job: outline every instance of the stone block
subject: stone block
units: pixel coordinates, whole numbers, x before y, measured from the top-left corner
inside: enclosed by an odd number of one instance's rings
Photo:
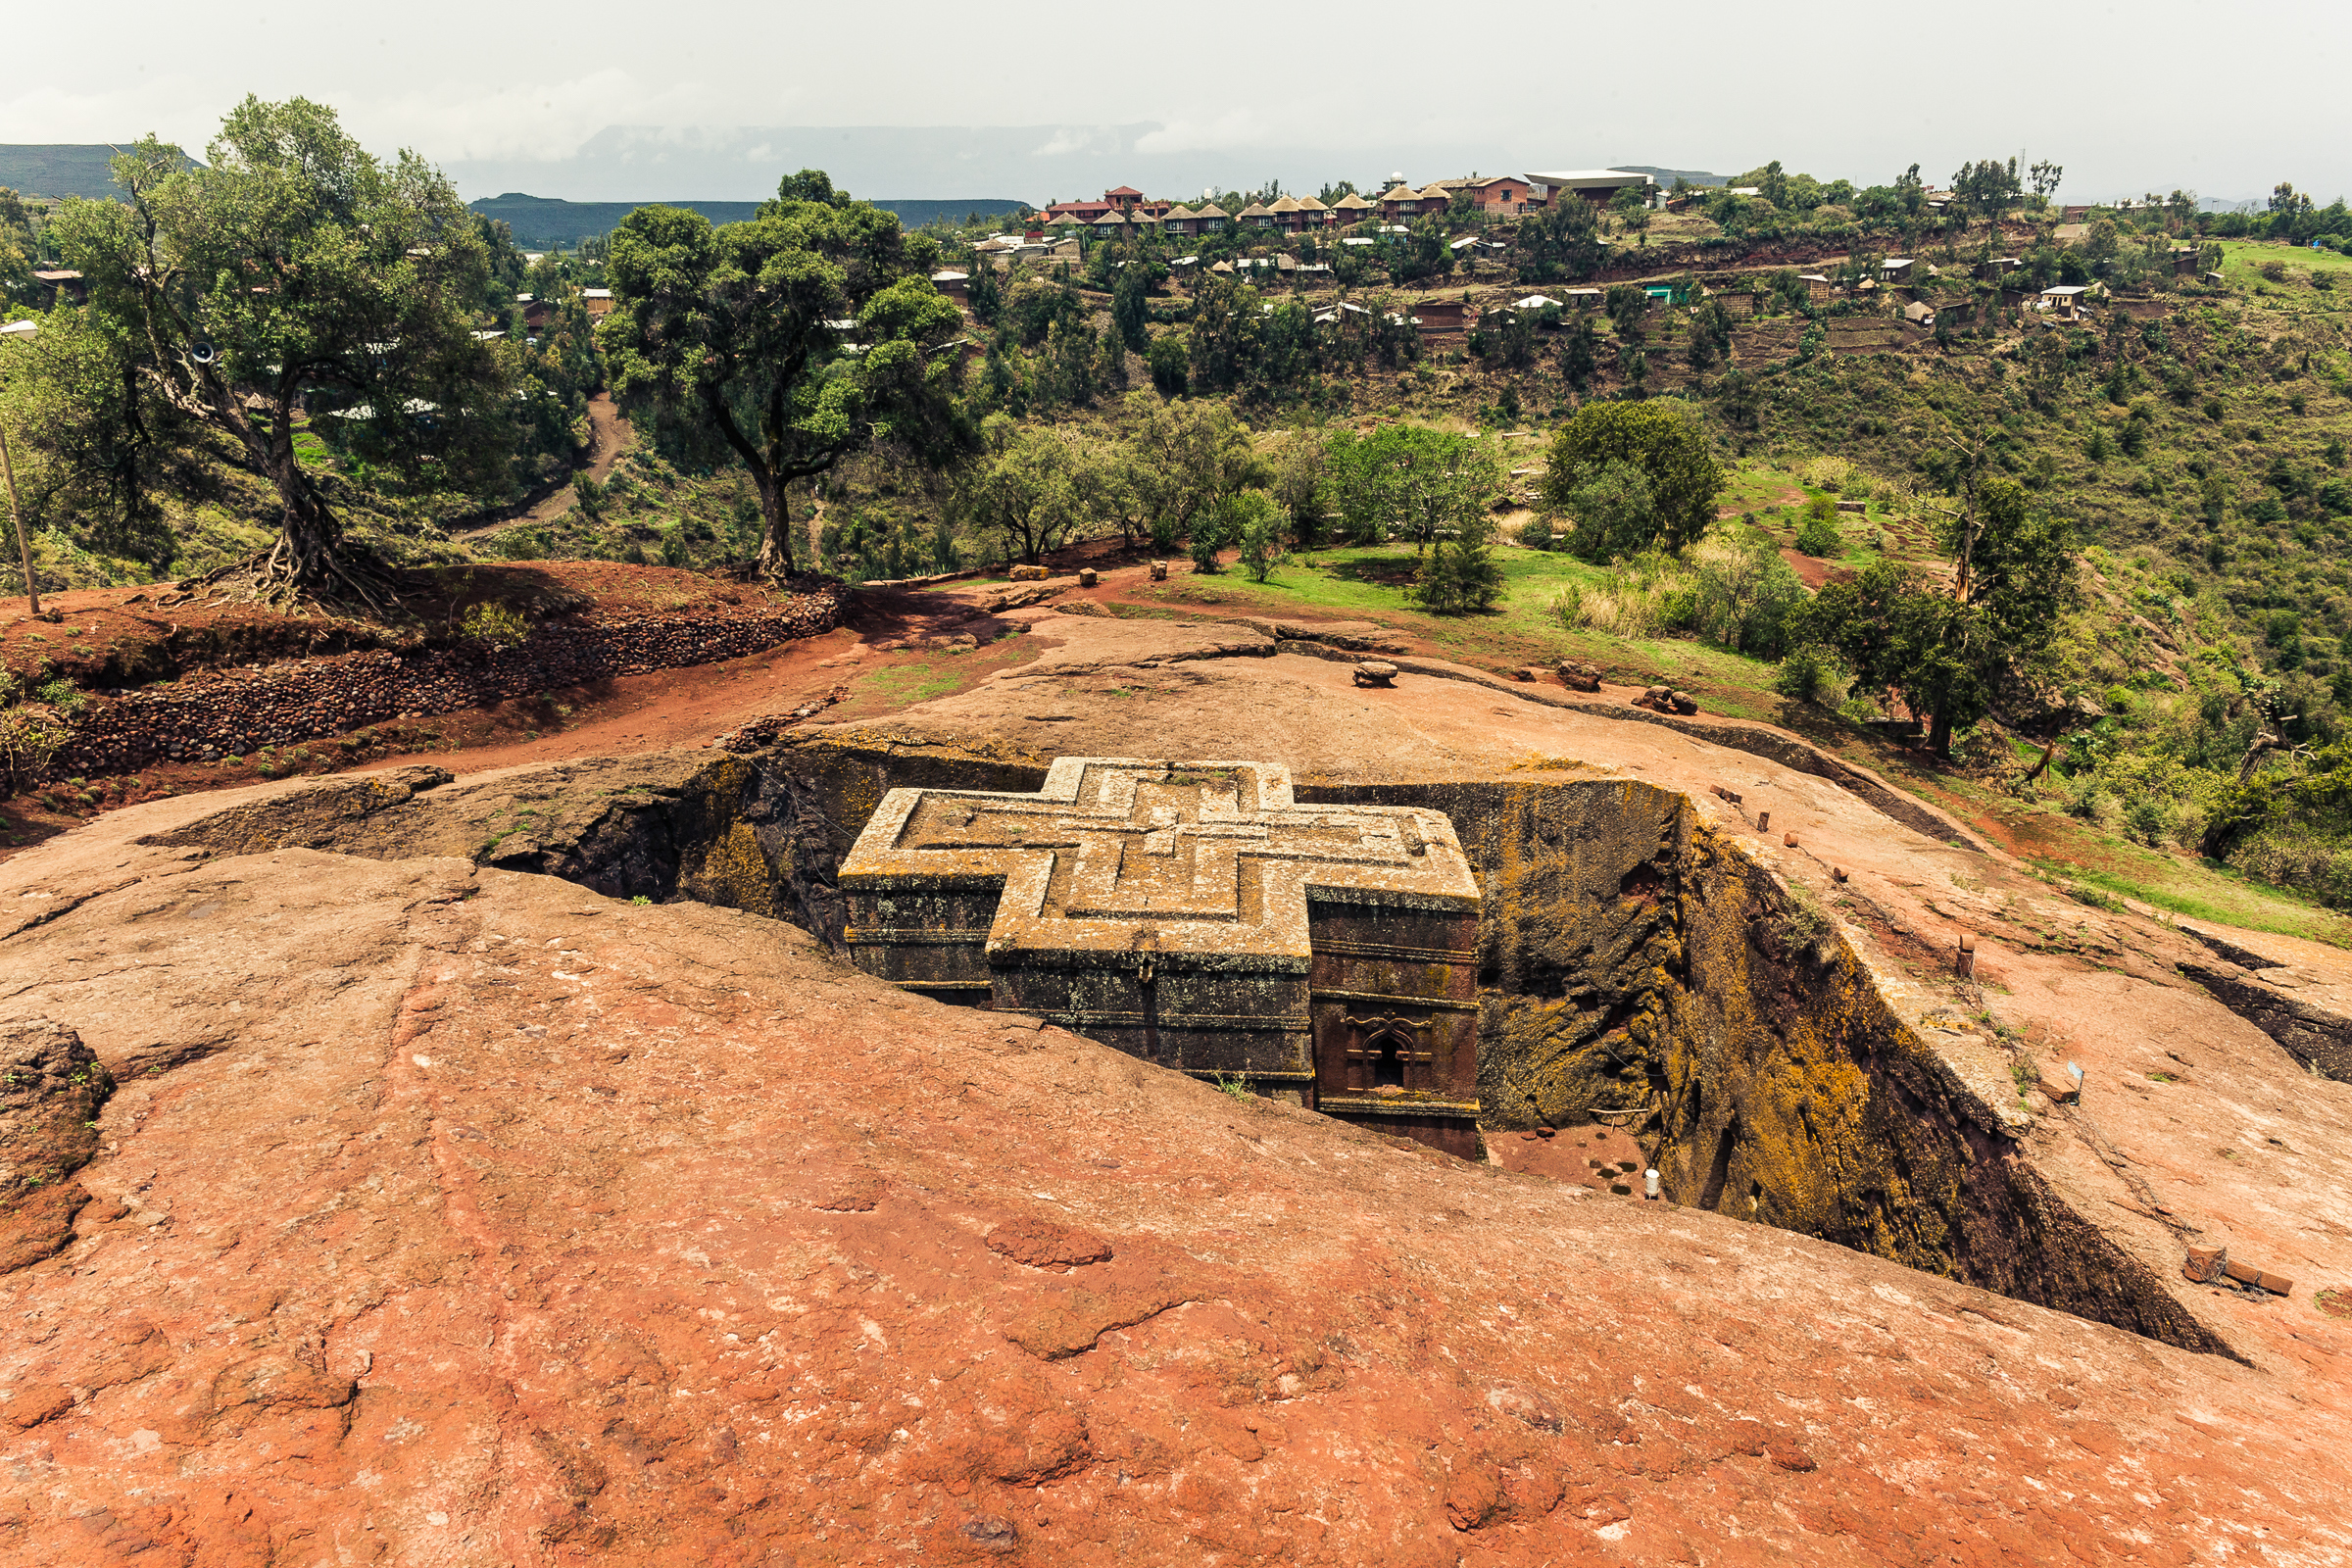
[[[1357,664],[1353,671],[1353,683],[1359,687],[1392,687],[1398,670],[1397,665],[1382,661],[1369,661]]]
[[[1099,573],[1094,567],[1080,568],[1078,575],[1079,585],[1083,588],[1092,588],[1098,586],[1100,579]]]
[[[1011,580],[1016,582],[1039,581],[1046,580],[1052,574],[1049,568],[1041,564],[1020,564],[1012,567],[1008,575]]]
[[[1583,692],[1598,692],[1600,688],[1599,672],[1591,665],[1570,662],[1563,662],[1557,667],[1557,673],[1564,686],[1570,689]]]
[[[1168,563],[1163,560],[1151,562],[1150,566],[1150,580],[1156,582],[1162,582],[1167,580],[1168,570]]]

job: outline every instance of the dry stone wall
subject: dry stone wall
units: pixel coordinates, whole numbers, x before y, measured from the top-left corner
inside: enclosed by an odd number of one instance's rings
[[[630,674],[737,658],[837,627],[843,612],[843,596],[824,592],[744,612],[649,614],[582,624],[541,624],[518,646],[501,648],[469,643],[406,651],[368,650],[276,663],[259,669],[216,671],[95,701],[52,764],[53,773],[99,776],[172,760],[206,760],[335,734],[398,718],[425,716]]]

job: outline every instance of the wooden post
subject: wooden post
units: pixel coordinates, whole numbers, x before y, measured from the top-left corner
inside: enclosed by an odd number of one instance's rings
[[[4,423],[0,423],[0,471],[5,473],[13,523],[24,575],[30,613],[37,617],[41,612],[29,545],[24,526],[13,466],[6,439]]]
[[[1970,933],[1963,933],[1959,938],[1959,944],[1955,963],[1955,972],[1959,977],[1970,978],[1974,975],[1976,960],[1974,936]]]

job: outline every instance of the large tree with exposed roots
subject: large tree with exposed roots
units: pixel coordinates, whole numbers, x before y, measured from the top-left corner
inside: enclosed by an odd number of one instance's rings
[[[126,202],[67,200],[54,224],[61,253],[88,281],[91,308],[132,348],[134,372],[223,440],[231,456],[270,482],[281,501],[278,535],[268,551],[215,575],[245,574],[258,598],[313,598],[386,610],[397,596],[383,564],[346,543],[339,517],[295,453],[295,419],[304,408],[342,412],[379,452],[422,459],[468,423],[489,422],[506,386],[471,316],[487,285],[487,256],[471,216],[441,172],[409,151],[379,161],[343,132],[331,108],[298,98],[274,105],[250,96],[227,116],[203,167],[189,167],[177,148],[148,136],[113,163]]]

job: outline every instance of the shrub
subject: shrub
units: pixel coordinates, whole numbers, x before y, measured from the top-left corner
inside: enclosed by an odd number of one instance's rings
[[[1549,611],[1564,628],[1635,640],[1654,638],[1681,614],[1688,598],[1688,572],[1676,560],[1658,552],[1646,552],[1629,561],[1619,560],[1603,571],[1597,584],[1569,583],[1554,600]]]
[[[1229,542],[1225,529],[1225,519],[1221,508],[1202,510],[1195,514],[1187,548],[1196,572],[1209,574],[1218,571],[1217,557]]]
[[[1220,501],[1220,533],[1238,544],[1241,564],[1253,581],[1265,582],[1275,568],[1289,561],[1286,549],[1288,517],[1264,491],[1245,490]]]
[[[526,640],[531,630],[529,623],[520,613],[506,606],[485,601],[468,607],[461,626],[467,637],[493,648],[507,648],[518,646]]]
[[[1835,655],[1816,646],[1808,645],[1790,651],[1781,662],[1774,678],[1774,688],[1779,694],[1812,706],[1836,708],[1844,702],[1851,677]]]
[[[1795,548],[1805,555],[1819,559],[1831,559],[1844,555],[1846,544],[1834,518],[1834,509],[1830,515],[1824,515],[1808,508],[1807,514],[1795,536]]]
[[[2283,282],[2286,270],[2284,263],[2278,260],[2270,260],[2262,263],[2259,269],[2262,276],[2274,283]]]
[[[68,729],[53,712],[37,706],[20,705],[0,710],[0,780],[5,780],[9,794],[21,792],[38,781],[55,754],[70,739]]]

